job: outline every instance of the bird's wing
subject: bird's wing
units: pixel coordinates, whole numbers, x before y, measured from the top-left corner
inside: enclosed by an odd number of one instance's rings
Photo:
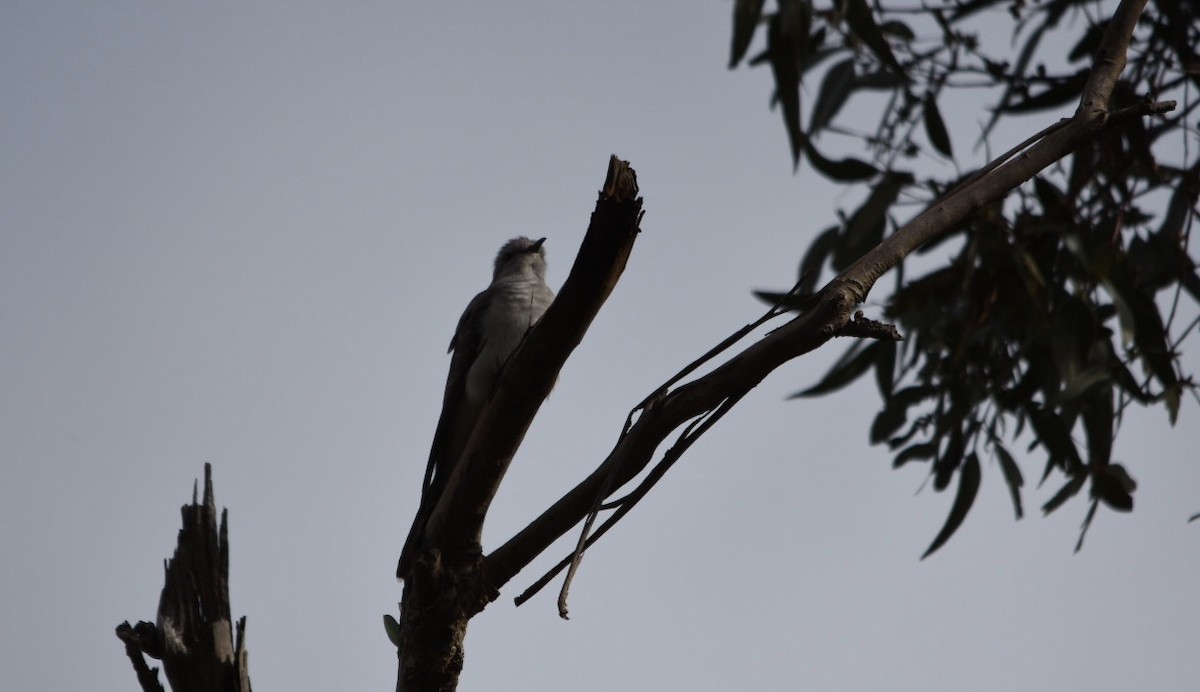
[[[449,471],[449,463],[441,463],[453,443],[450,438],[458,424],[457,418],[466,394],[467,377],[471,367],[482,347],[482,335],[479,326],[490,302],[490,295],[486,290],[478,294],[471,300],[461,316],[448,349],[452,356],[444,392],[443,405],[432,443],[423,488],[427,491],[436,479],[439,485],[444,484]]]
[[[454,447],[452,436],[463,433],[464,426],[458,419],[463,413],[467,379],[470,368],[482,348],[482,336],[479,326],[488,307],[490,294],[483,290],[471,300],[461,316],[449,346],[452,357],[444,393],[443,405],[436,428],[424,477],[419,508],[402,550],[397,569],[397,578],[405,579],[409,572],[428,519],[439,499],[455,461],[447,458],[450,449]]]

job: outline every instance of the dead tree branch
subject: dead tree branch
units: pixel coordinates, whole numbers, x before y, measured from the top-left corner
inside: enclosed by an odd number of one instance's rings
[[[222,512],[219,526],[217,521],[210,464],[205,464],[205,482],[202,505],[194,486],[192,503],[181,508],[182,518],[175,554],[166,564],[165,584],[161,594],[156,624],[143,621],[132,627],[127,620],[116,628],[116,635],[123,641],[143,692],[161,692],[163,688],[157,679],[157,669],[148,668],[142,655],[162,659],[167,679],[174,692],[251,692],[244,638],[246,618],[238,620],[235,639],[230,613],[228,581],[229,556],[226,512]]]

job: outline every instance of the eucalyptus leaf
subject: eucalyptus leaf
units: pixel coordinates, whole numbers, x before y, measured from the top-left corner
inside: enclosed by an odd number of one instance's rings
[[[948,539],[958,530],[974,502],[981,480],[980,464],[977,455],[972,451],[966,458],[959,473],[959,485],[949,513],[943,526],[929,547],[920,558],[924,559],[943,546]]]

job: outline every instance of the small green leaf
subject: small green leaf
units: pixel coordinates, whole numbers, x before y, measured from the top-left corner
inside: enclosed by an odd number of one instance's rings
[[[1125,512],[1132,511],[1133,507],[1132,491],[1136,486],[1132,479],[1124,469],[1118,465],[1113,465],[1119,468],[1120,472],[1113,472],[1111,466],[1093,478],[1091,491],[1092,495],[1116,511]]]
[[[927,422],[924,417],[913,421],[905,432],[889,439],[887,443],[890,449],[894,450],[906,444],[919,433],[923,431],[924,426],[921,424]]]
[[[1069,480],[1042,508],[1044,515],[1048,515],[1059,507],[1069,499],[1079,492],[1087,478],[1086,474],[1080,473]]]
[[[958,470],[962,462],[965,449],[965,440],[961,429],[956,427],[950,433],[949,438],[944,450],[934,459],[934,479],[933,486],[935,490],[940,492],[946,488],[953,477],[954,472]]]
[[[1092,468],[1103,468],[1108,466],[1111,459],[1114,417],[1113,413],[1113,387],[1099,387],[1092,390],[1081,403],[1081,413],[1087,441],[1089,464]]]
[[[846,21],[852,32],[869,47],[879,60],[899,73],[904,72],[875,21],[870,8],[865,0],[845,0],[844,12]]]
[[[1193,168],[1185,173],[1178,182],[1167,207],[1167,211],[1159,228],[1150,238],[1151,242],[1158,247],[1160,257],[1169,258],[1180,283],[1196,301],[1200,301],[1200,276],[1197,275],[1195,263],[1187,252],[1185,226],[1192,219],[1193,209],[1200,194],[1200,172]]]
[[[848,51],[842,46],[822,47],[825,39],[826,27],[821,27],[811,35],[809,45],[815,49],[809,51],[801,61],[800,66],[801,75],[809,72],[830,57]]]
[[[889,171],[882,179],[873,186],[871,194],[847,221],[841,240],[834,252],[832,267],[840,272],[877,244],[882,239],[888,211],[904,187],[912,181],[912,175],[906,172]]]
[[[1105,473],[1116,480],[1126,492],[1133,493],[1137,487],[1137,483],[1127,471],[1122,464],[1114,463],[1108,466]]]
[[[1073,440],[1070,435],[1070,429],[1058,415],[1049,410],[1032,406],[1027,411],[1036,436],[1036,442],[1047,448],[1049,459],[1047,471],[1055,466],[1065,470],[1081,468],[1083,464]]]
[[[998,442],[994,442],[992,447],[1005,479],[1006,484],[1009,488],[1016,518],[1020,520],[1023,516],[1023,509],[1020,489],[1023,485],[1023,477],[1019,467],[1009,452]]]
[[[897,348],[895,341],[882,341],[875,365],[876,380],[881,394],[885,401],[890,399],[893,390]]]
[[[937,391],[934,387],[927,385],[916,385],[903,388],[893,392],[887,401],[887,408],[906,412],[903,417],[907,418],[907,410],[924,400],[935,395]],[[905,434],[888,440],[889,448],[894,449],[908,442],[922,427],[918,421],[914,423]]]
[[[898,20],[889,20],[879,25],[881,32],[898,38],[905,41],[911,41],[916,38],[915,34],[911,28],[905,23]]]
[[[1153,398],[1146,393],[1123,362],[1114,358],[1112,362],[1113,373],[1117,384],[1119,384],[1124,392],[1140,403],[1146,404],[1153,403]]]
[[[1104,283],[1114,301],[1127,343],[1130,335],[1138,347],[1142,360],[1165,388],[1171,388],[1179,382],[1173,363],[1172,354],[1167,342],[1166,329],[1157,305],[1153,299],[1134,287],[1123,266],[1110,273]]]
[[[800,124],[800,73],[797,66],[797,56],[803,53],[802,41],[808,37],[799,38],[791,31],[785,31],[782,10],[773,16],[768,26],[767,57],[770,63],[776,86],[776,97],[781,107],[793,159],[794,166],[798,167],[805,136]]]
[[[941,153],[948,158],[953,158],[951,143],[944,121],[937,106],[935,96],[931,93],[925,98],[923,113],[924,127],[932,145]]]
[[[1058,399],[1060,403],[1066,404],[1085,394],[1093,387],[1103,382],[1111,381],[1111,373],[1107,367],[1095,365],[1073,374],[1068,374],[1065,386]]]
[[[1168,411],[1169,421],[1172,427],[1176,424],[1179,412],[1183,387],[1182,383],[1177,383],[1166,388],[1163,394],[1164,403]]]
[[[937,446],[936,441],[932,441],[913,445],[903,450],[897,454],[893,461],[893,468],[900,468],[910,461],[917,460],[929,460],[935,455]]]
[[[729,68],[735,68],[744,56],[749,47],[761,18],[764,0],[735,0],[733,11],[733,27],[731,53]]]
[[[1121,329],[1122,343],[1126,346],[1132,344],[1135,338],[1137,326],[1135,314],[1130,303],[1126,299],[1125,295],[1119,292],[1114,285],[1109,291],[1116,309]]]
[[[866,162],[855,158],[845,158],[835,161],[826,158],[817,151],[810,141],[806,140],[804,150],[810,162],[817,171],[836,182],[857,182],[867,180],[878,174],[878,169]]]
[[[877,444],[886,439],[902,426],[907,419],[907,407],[899,405],[893,405],[889,404],[876,415],[870,430],[870,444]]]
[[[1082,522],[1080,534],[1074,549],[1077,554],[1082,548],[1086,535],[1094,518],[1099,503],[1097,499],[1093,499],[1086,514],[1084,521]]]
[[[383,614],[383,621],[386,634],[391,642],[398,647],[400,646],[400,628],[396,619],[389,614]]]
[[[837,241],[841,229],[836,226],[831,226],[823,231],[813,240],[799,266],[800,291],[810,293],[814,291],[822,270]]]
[[[815,396],[835,391],[851,383],[864,373],[873,365],[876,355],[876,350],[881,342],[877,342],[865,347],[861,346],[862,342],[858,342],[847,350],[839,360],[818,383],[807,389],[790,396],[789,399]]]
[[[1054,84],[1038,93],[1018,102],[1000,106],[999,111],[1013,113],[1028,113],[1055,108],[1079,99],[1086,81],[1089,71],[1085,69],[1069,78]]]
[[[847,58],[829,68],[824,77],[810,119],[810,133],[814,135],[829,124],[847,100],[855,88],[855,71],[853,58]]]
[[[977,455],[972,452],[966,457],[959,474],[959,485],[949,513],[943,526],[929,547],[920,559],[924,559],[937,550],[955,533],[962,523],[970,509],[977,494],[981,479],[980,465]]]

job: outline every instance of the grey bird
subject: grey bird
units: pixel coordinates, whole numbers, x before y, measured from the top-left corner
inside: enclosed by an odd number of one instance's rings
[[[554,299],[554,293],[545,283],[546,264],[542,238],[535,241],[525,237],[518,237],[505,242],[496,256],[492,281],[488,287],[473,298],[461,316],[449,347],[452,357],[444,394],[442,410],[436,429],[426,469],[418,512],[404,545],[397,568],[397,579],[407,579],[424,537],[426,525],[469,438],[484,404],[491,395],[504,364],[517,348],[527,332],[541,317]]]

